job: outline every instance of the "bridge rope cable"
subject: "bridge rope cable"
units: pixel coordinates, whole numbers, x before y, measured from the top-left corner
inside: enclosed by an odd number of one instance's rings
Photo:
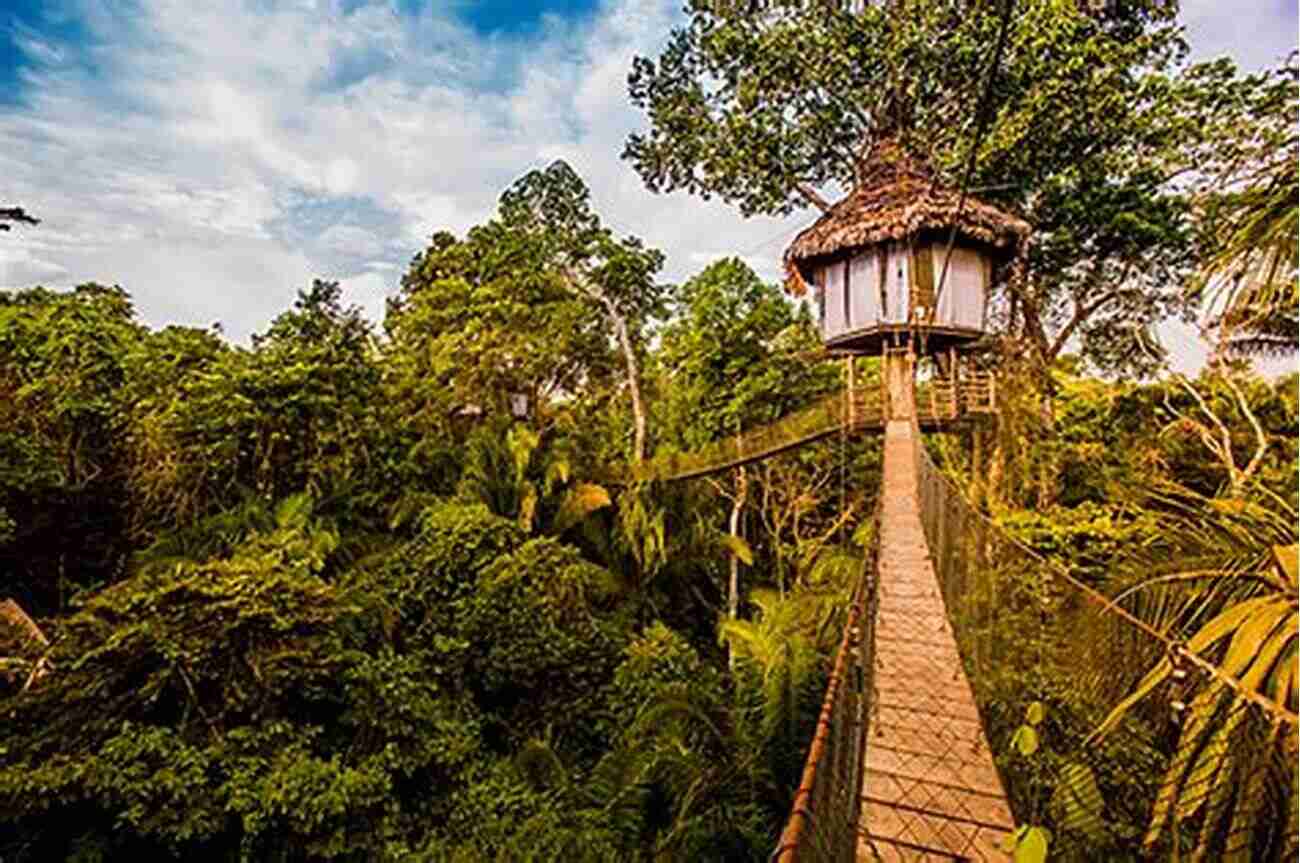
[[[956,219],[960,217],[967,197],[979,150],[982,145],[991,117],[989,112],[993,81],[1000,64],[1008,36],[1014,0],[1004,0],[999,25],[997,41],[987,69],[976,111],[976,127],[959,190],[959,195],[953,224],[949,232],[943,263],[935,288],[933,305],[936,310],[942,298],[957,233]],[[932,308],[930,315],[936,314]]]
[[[790,814],[776,847],[768,859],[774,863],[792,863],[797,860],[840,861],[856,859],[861,798],[859,791],[865,755],[871,698],[874,688],[874,638],[878,542],[881,511],[879,497],[871,520],[874,525],[872,545],[866,550],[859,579],[853,590],[849,611],[798,786],[792,800]]]
[[[948,478],[940,474],[942,480],[953,494],[958,495],[974,515],[999,534],[1000,541],[1016,546],[1020,553],[1033,561],[1036,565],[1050,569],[1054,575],[1082,594],[1090,601],[1162,644],[1168,652],[1173,653],[1232,690],[1239,697],[1253,702],[1276,717],[1278,721],[1293,725],[1300,724],[1300,715],[1263,696],[1236,677],[1223,671],[1218,665],[1193,652],[1183,643],[1173,639],[1093,587],[1080,580],[1060,563],[1043,557],[1019,540],[1008,534],[990,517],[968,503]],[[930,462],[931,468],[938,473],[938,468]]]

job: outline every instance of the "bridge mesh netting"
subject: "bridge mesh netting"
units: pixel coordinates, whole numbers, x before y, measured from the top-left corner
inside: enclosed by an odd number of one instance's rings
[[[1280,705],[1267,695],[1292,690],[1296,658],[1294,612],[1272,632],[1241,630],[1237,638],[1257,638],[1259,650],[1277,654],[1261,665],[1267,676],[1235,678],[1224,670],[1226,641],[1194,652],[1180,640],[1192,632],[1160,631],[1063,568],[1036,555],[972,507],[917,446],[918,501],[934,567],[985,731],[1018,824],[1045,826],[1050,832],[1050,860],[1136,859],[1295,860],[1297,855],[1296,742],[1295,704]],[[1141,690],[1123,716],[1106,723],[1113,708]],[[1147,677],[1149,669],[1168,673]]]
[[[978,711],[966,752],[953,735],[915,727],[916,750],[935,755],[932,775],[909,780],[910,790],[873,787],[875,748],[872,743],[889,728],[887,680],[877,678],[882,580],[876,548],[854,598],[794,807],[772,859],[782,861],[849,861],[890,847],[869,839],[880,830],[878,798],[916,817],[895,826],[895,851],[941,839],[926,811],[948,810],[942,832],[971,826],[988,835],[994,820],[984,810],[994,795],[969,792],[980,749],[987,743],[1018,824],[1049,831],[1048,859],[1062,861],[1161,859],[1266,861],[1295,860],[1297,853],[1297,720],[1294,701],[1296,651],[1294,575],[1280,584],[1291,613],[1270,632],[1241,630],[1266,655],[1265,674],[1232,675],[1232,644],[1182,642],[1205,617],[1183,619],[1184,630],[1156,630],[1135,616],[1128,600],[1119,603],[1017,541],[970,505],[919,446],[915,447],[916,501],[947,620],[936,625],[951,629]],[[988,843],[975,836],[960,856],[991,860]],[[956,678],[918,671],[917,688],[932,689],[931,677],[942,676],[957,702]],[[968,804],[953,811],[937,788],[957,792]],[[919,789],[927,799],[909,803]],[[1127,700],[1129,710],[1111,713]]]
[[[795,861],[852,861],[855,857],[858,839],[857,828],[861,804],[859,790],[871,694],[875,686],[872,677],[878,548],[875,542],[868,553],[851,605],[799,786],[793,800],[791,814],[770,860],[776,863]],[[877,506],[875,518],[878,524],[880,510]]]

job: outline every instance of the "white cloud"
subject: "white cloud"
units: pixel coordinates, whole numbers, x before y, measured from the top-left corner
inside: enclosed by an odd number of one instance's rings
[[[343,302],[348,305],[358,305],[371,320],[381,320],[384,312],[384,302],[389,290],[388,278],[373,272],[367,272],[340,282]]]
[[[1225,55],[1230,56],[1245,69],[1254,71],[1275,66],[1297,48],[1297,8],[1295,0],[1249,0],[1245,2],[1225,2],[1221,0],[1182,0],[1180,9],[1195,60],[1206,60]]]
[[[383,242],[372,232],[359,227],[340,224],[335,224],[325,231],[320,237],[321,244],[351,257],[370,258],[383,252]]]
[[[0,284],[45,283],[55,283],[65,276],[67,271],[63,266],[36,256],[31,250],[22,248],[9,248],[0,244]]]
[[[55,64],[31,78],[25,107],[0,111],[0,193],[45,219],[42,225],[0,237],[0,287],[95,280],[124,284],[149,322],[225,323],[227,334],[240,339],[261,328],[316,276],[341,280],[349,297],[377,315],[409,259],[436,229],[464,230],[489,216],[506,184],[527,170],[564,157],[587,179],[601,214],[618,230],[638,235],[669,254],[665,278],[679,281],[722,255],[738,254],[768,278],[777,279],[783,244],[811,215],[745,220],[725,204],[682,195],[652,196],[620,156],[626,135],[645,121],[626,99],[626,77],[633,55],[655,53],[680,15],[678,0],[612,0],[588,20],[548,19],[534,38],[481,37],[469,31],[436,2],[413,18],[378,0],[347,10],[340,0],[290,4],[138,0],[129,19],[89,0],[81,17],[96,41],[97,77],[79,71],[65,46],[41,44]],[[1264,15],[1265,3],[1227,4],[1190,0],[1193,38],[1251,56],[1277,53],[1256,38],[1295,12]],[[1274,24],[1249,24],[1241,4]],[[1232,37],[1222,35],[1224,20],[1235,21]]]
[[[150,322],[223,320],[236,339],[260,328],[293,294],[289,284],[231,289],[232,268],[222,252],[240,256],[239,279],[250,279],[260,258],[266,275],[362,279],[372,293],[382,277],[393,290],[407,261],[436,229],[460,232],[490,216],[505,185],[530,168],[564,157],[587,179],[600,212],[620,231],[633,233],[669,253],[665,279],[683,279],[719,255],[745,251],[762,274],[775,279],[782,242],[804,220],[742,219],[726,205],[681,195],[652,196],[620,156],[627,133],[644,122],[627,101],[625,81],[633,54],[656,52],[679,14],[675,0],[624,0],[606,5],[593,20],[573,22],[549,18],[540,36],[526,41],[479,37],[431,10],[412,20],[376,3],[345,14],[338,5],[260,8],[145,0],[130,25],[110,15],[87,19],[107,46],[100,58],[107,84],[61,70],[37,77],[28,109],[0,115],[0,169],[14,166],[5,192],[47,220],[15,241],[62,263],[64,284],[91,278],[125,284]],[[31,272],[12,265],[0,280],[20,286]],[[309,222],[302,211],[335,201],[344,202]],[[369,201],[367,213],[348,209],[354,200]],[[5,159],[23,151],[30,159]]]

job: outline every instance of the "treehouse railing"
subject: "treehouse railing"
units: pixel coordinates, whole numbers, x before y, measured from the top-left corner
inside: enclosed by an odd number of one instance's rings
[[[931,558],[981,719],[1018,824],[1046,826],[1052,835],[1050,859],[1131,858],[1138,848],[1154,858],[1227,859],[1290,860],[1296,859],[1295,714],[1262,698],[1165,634],[1146,627],[1133,613],[1061,567],[1038,556],[972,507],[918,446],[916,459],[919,503]],[[1094,735],[1112,709],[1160,662],[1171,662],[1174,673],[1134,705],[1122,722],[1101,736]]]
[[[923,412],[919,422],[924,425],[956,420],[965,416],[993,413],[995,405],[995,386],[993,376],[986,372],[965,371],[960,378],[935,378],[917,386],[917,409]],[[928,409],[928,418],[924,413]]]
[[[866,557],[859,582],[855,589],[841,642],[835,658],[815,730],[789,816],[777,846],[769,859],[773,863],[812,861],[819,863],[847,863],[856,859],[861,801],[860,789],[873,688],[875,611],[878,551],[877,540]],[[880,509],[877,505],[875,518],[878,526]]]

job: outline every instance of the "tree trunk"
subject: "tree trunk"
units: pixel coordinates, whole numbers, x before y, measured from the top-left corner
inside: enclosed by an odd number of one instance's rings
[[[747,480],[744,467],[736,469],[736,490],[732,500],[732,506],[729,523],[729,534],[734,537],[739,537],[740,517],[747,497]],[[739,558],[734,552],[730,556],[730,565],[727,606],[729,619],[734,620],[738,618],[739,594]],[[728,651],[728,667],[734,670],[734,655],[729,646]]]
[[[1006,419],[995,413],[991,433],[991,452],[989,456],[989,464],[984,494],[987,507],[992,510],[1001,502],[1003,479],[1005,471],[1005,450],[1003,438],[1003,425]]]
[[[582,274],[566,269],[563,273],[572,287],[602,306],[614,327],[619,344],[625,360],[634,424],[634,449],[633,460],[637,465],[644,460],[647,422],[639,382],[639,368],[626,319],[613,300],[602,288],[589,282]]]
[[[646,437],[646,418],[639,385],[639,368],[628,330],[626,319],[609,300],[605,300],[606,309],[614,325],[619,343],[625,359],[630,397],[634,421],[634,447],[633,462],[638,464],[644,461]]]
[[[1044,509],[1054,505],[1059,491],[1057,481],[1059,470],[1054,409],[1054,387],[1050,385],[1050,378],[1049,384],[1041,395],[1040,408],[1040,421],[1043,433],[1043,456],[1039,466],[1038,508]]]

